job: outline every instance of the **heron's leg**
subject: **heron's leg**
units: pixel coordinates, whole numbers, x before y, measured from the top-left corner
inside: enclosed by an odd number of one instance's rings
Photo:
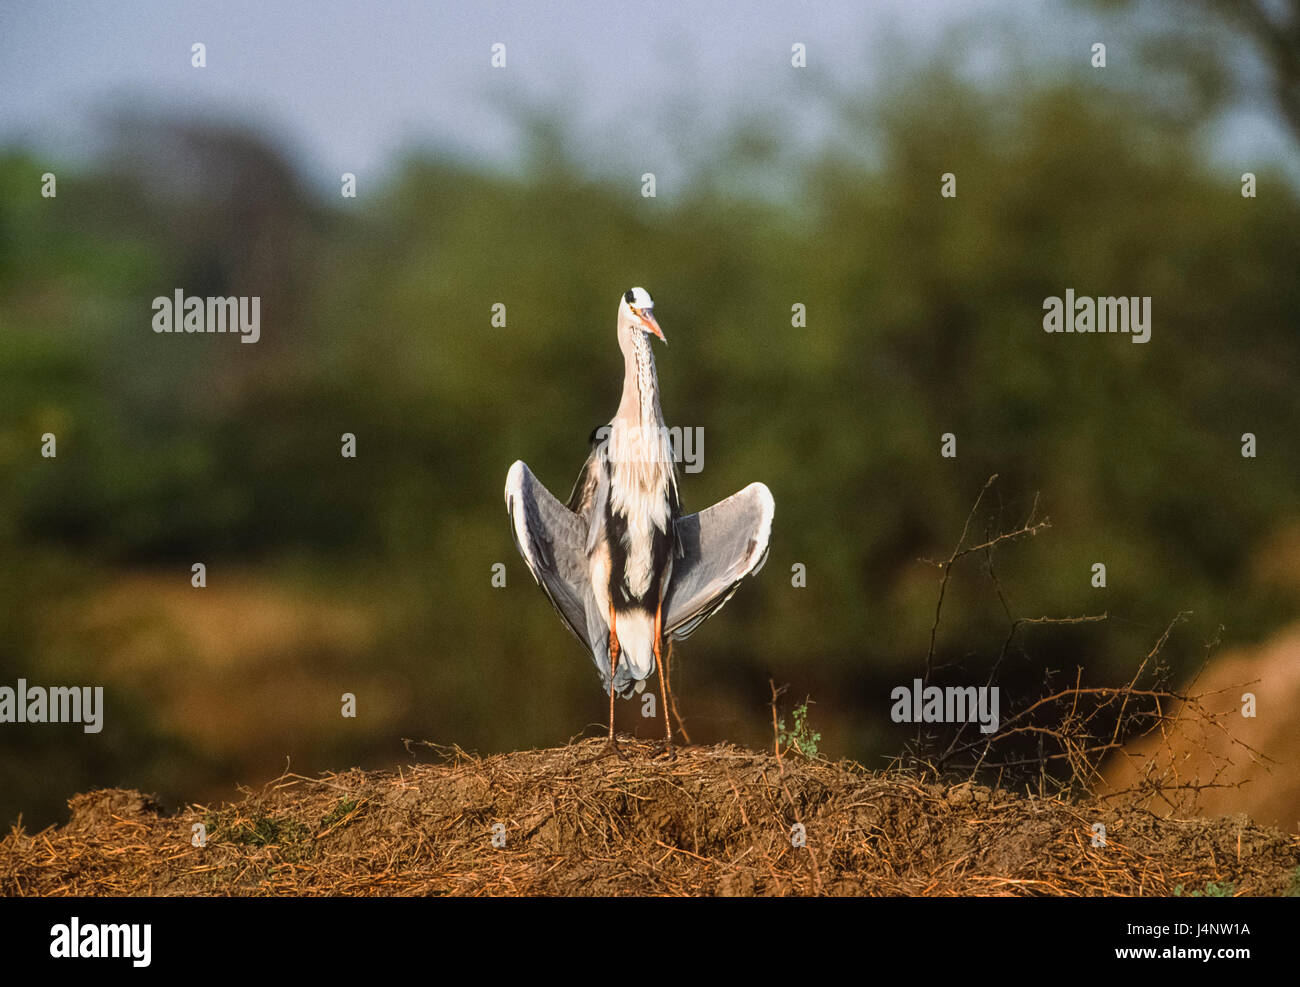
[[[614,677],[616,671],[620,649],[616,631],[614,607],[611,600],[610,607],[609,633],[610,675],[609,732],[609,740],[612,745],[615,741],[614,724],[614,700],[615,696]]]
[[[688,732],[677,708],[675,698],[671,692],[671,670],[670,666],[674,642],[670,639],[667,644],[664,661],[665,665],[665,688],[668,694],[667,699],[671,713],[677,724],[677,729],[687,745],[692,743]]]
[[[614,685],[611,676],[609,711],[609,728],[608,739],[611,744],[615,743],[614,726],[614,695],[615,697]]]
[[[662,656],[662,599],[656,609],[654,627],[654,652],[659,671],[661,686],[661,713],[665,725],[666,743],[667,751],[670,757],[674,756],[671,725],[669,718],[669,704],[667,691],[665,663]]]

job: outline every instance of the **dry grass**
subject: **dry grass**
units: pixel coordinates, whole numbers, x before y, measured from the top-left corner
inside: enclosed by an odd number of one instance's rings
[[[0,893],[11,895],[849,895],[1300,895],[1300,839],[1236,816],[1217,819],[1157,817],[1147,806],[1188,811],[1205,790],[1231,798],[1242,784],[1223,775],[1237,759],[1268,760],[1236,734],[1236,723],[1205,694],[1171,689],[1163,652],[1182,613],[1165,629],[1126,684],[1090,686],[1077,668],[1069,686],[1044,679],[1043,695],[1018,703],[990,736],[971,737],[971,724],[954,724],[930,737],[919,725],[915,741],[889,772],[870,772],[856,764],[805,758],[781,747],[778,704],[782,691],[772,682],[773,752],[758,753],[726,745],[687,747],[675,761],[655,756],[656,746],[626,740],[618,756],[599,738],[555,749],[478,757],[457,749],[408,744],[413,752],[433,751],[438,761],[387,772],[352,771],[315,778],[288,774],[220,809],[196,804],[170,816],[138,791],[108,790],[76,796],[68,824],[31,835],[18,828],[0,842]],[[1006,615],[1008,632],[986,675],[988,686],[1030,628],[1099,623],[1108,615],[1018,618],[994,569],[994,550],[1048,528],[1033,507],[1024,523],[1005,531],[989,518],[983,542],[970,535],[994,475],[985,483],[953,551],[943,562],[923,681],[955,669],[935,662],[944,599],[955,564],[978,558]],[[1147,737],[1160,755],[1125,788],[1099,784],[1101,761],[1134,737]],[[1173,740],[1191,728],[1216,741],[1193,770]],[[976,782],[992,776],[1005,786],[1029,773],[1035,794]],[[206,846],[191,845],[195,824],[206,826]],[[1206,665],[1218,638],[1205,645]]]
[[[289,774],[220,809],[196,805],[169,816],[140,793],[112,789],[75,797],[69,824],[31,835],[17,829],[0,842],[0,891],[9,895],[752,895],[1163,895],[1213,886],[1252,896],[1296,893],[1300,840],[1236,817],[1216,821],[1163,819],[1134,806],[1027,796],[968,783],[951,786],[922,782],[904,773],[872,773],[850,762],[832,763],[721,746],[686,748],[675,761],[654,757],[654,747],[624,741],[625,758],[611,755],[601,739],[557,748],[479,758],[456,749],[439,753],[440,761],[387,772],[350,771],[314,779]],[[806,827],[807,846],[797,849],[790,840],[795,822]],[[207,846],[190,845],[194,823],[207,826]],[[1093,826],[1106,825],[1106,846],[1093,847]],[[493,826],[503,824],[506,846],[493,846]]]

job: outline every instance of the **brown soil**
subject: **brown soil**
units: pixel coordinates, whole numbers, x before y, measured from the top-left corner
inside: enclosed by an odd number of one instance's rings
[[[426,895],[676,895],[1145,895],[1198,894],[1277,895],[1300,893],[1300,840],[1239,817],[1175,820],[1121,805],[1039,798],[973,785],[923,784],[901,773],[874,773],[847,762],[835,764],[718,746],[683,749],[675,761],[655,756],[654,746],[623,742],[624,757],[612,756],[601,739],[560,748],[480,758],[454,750],[442,761],[385,772],[350,771],[312,779],[288,774],[238,802],[216,808],[196,805],[170,816],[138,791],[108,790],[76,796],[68,824],[31,835],[16,829],[0,842],[0,892],[9,895]],[[206,847],[190,845],[195,822],[206,825]],[[793,824],[806,827],[806,847],[792,846]],[[1105,825],[1106,846],[1092,847],[1094,823]],[[505,847],[493,846],[493,830],[504,834]]]

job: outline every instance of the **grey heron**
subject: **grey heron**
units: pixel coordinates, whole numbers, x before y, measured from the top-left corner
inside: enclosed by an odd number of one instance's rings
[[[514,541],[532,574],[571,631],[587,649],[609,694],[609,740],[614,744],[614,697],[632,698],[658,667],[667,750],[672,752],[672,731],[668,719],[668,694],[662,651],[665,641],[685,638],[732,597],[743,579],[763,566],[768,550],[775,503],[766,485],[757,482],[699,513],[682,515],[674,457],[659,401],[659,388],[650,335],[667,342],[657,321],[650,294],[640,287],[627,290],[618,307],[617,334],[625,368],[621,401],[611,423],[592,432],[589,452],[567,504],[561,504],[520,460],[511,465],[504,490]]]

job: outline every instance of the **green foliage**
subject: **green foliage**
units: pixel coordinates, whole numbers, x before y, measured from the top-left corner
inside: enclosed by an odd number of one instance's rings
[[[253,847],[275,846],[288,856],[301,857],[311,848],[312,835],[309,829],[301,823],[291,818],[279,818],[264,814],[257,814],[250,818],[239,817],[232,810],[209,813],[203,819],[210,841],[223,841]]]
[[[1204,891],[1196,890],[1184,893],[1184,887],[1181,883],[1174,888],[1174,896],[1180,897],[1184,896],[1191,897],[1232,897],[1235,893],[1235,885],[1231,882],[1207,882]]]
[[[821,733],[811,730],[808,724],[808,707],[811,701],[807,699],[804,703],[792,710],[793,728],[787,731],[784,717],[778,723],[778,743],[783,748],[793,748],[806,757],[813,758],[818,756],[818,744],[822,738]]]
[[[321,829],[326,829],[348,816],[358,806],[358,801],[354,798],[344,798],[328,813],[321,819]]]

